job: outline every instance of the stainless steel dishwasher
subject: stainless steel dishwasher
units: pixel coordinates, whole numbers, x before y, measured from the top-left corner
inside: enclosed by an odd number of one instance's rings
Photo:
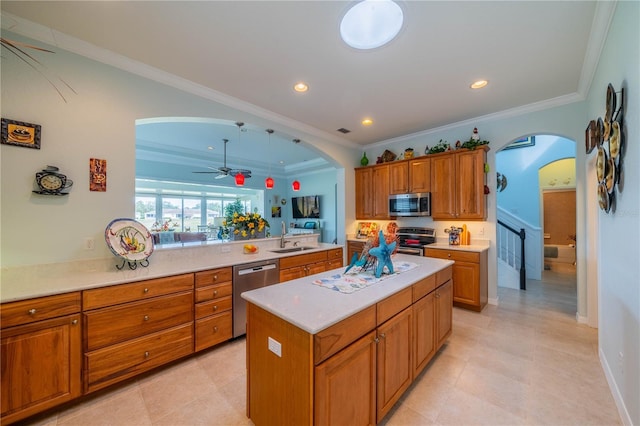
[[[238,265],[233,267],[233,337],[237,337],[246,333],[246,301],[240,296],[243,292],[256,289],[270,285],[279,283],[279,259],[269,260]]]

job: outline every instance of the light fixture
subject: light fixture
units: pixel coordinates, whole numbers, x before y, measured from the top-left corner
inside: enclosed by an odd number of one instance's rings
[[[241,173],[243,172],[238,172],[235,176],[235,180],[236,186],[244,186],[245,176]]]
[[[266,189],[273,189],[274,185],[274,179],[270,176],[271,166],[271,161],[269,161],[269,174],[267,178],[265,180],[265,185]],[[269,141],[268,145],[269,153],[269,157],[271,157],[271,144],[270,140],[271,138],[271,134],[275,131],[272,129],[265,129],[268,134]]]
[[[308,91],[308,85],[303,82],[297,82],[293,87],[296,92],[298,92],[302,93]]]
[[[345,43],[354,48],[359,49],[373,49],[382,46],[395,38],[401,29],[403,24],[403,12],[399,5],[390,0],[364,0],[356,4],[347,11],[342,20],[340,26],[340,34]]]
[[[470,86],[470,88],[475,89],[479,89],[485,87],[488,83],[488,81],[486,80],[480,80],[473,82]]]
[[[236,186],[244,186],[245,177],[251,177],[251,171],[244,169],[239,169],[237,170],[231,170],[229,173],[233,175],[235,179]],[[244,122],[237,122],[235,123],[238,128],[238,142],[240,142],[241,133],[242,131],[242,127],[244,126]]]
[[[300,182],[298,180],[294,180],[292,183],[292,187],[293,191],[299,191],[300,189]]]
[[[369,126],[373,124],[373,120],[369,118],[366,118],[362,120],[361,124],[364,126]]]

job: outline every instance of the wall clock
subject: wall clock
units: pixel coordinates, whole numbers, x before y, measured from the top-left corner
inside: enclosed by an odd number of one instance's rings
[[[59,172],[58,167],[52,166],[47,166],[47,168],[35,174],[35,180],[38,190],[32,191],[35,193],[45,195],[66,195],[69,193],[63,191],[69,188],[73,185],[73,181],[67,178],[67,176]]]

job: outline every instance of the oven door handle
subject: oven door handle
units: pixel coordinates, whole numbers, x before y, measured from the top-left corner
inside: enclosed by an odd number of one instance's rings
[[[414,255],[423,256],[423,249],[421,248],[403,247],[399,247],[398,249],[398,253]]]

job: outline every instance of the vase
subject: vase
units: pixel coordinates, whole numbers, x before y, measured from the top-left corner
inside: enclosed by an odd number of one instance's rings
[[[364,151],[363,156],[360,161],[360,164],[363,166],[367,166],[369,162],[369,161],[366,155],[366,151],[365,153]]]

